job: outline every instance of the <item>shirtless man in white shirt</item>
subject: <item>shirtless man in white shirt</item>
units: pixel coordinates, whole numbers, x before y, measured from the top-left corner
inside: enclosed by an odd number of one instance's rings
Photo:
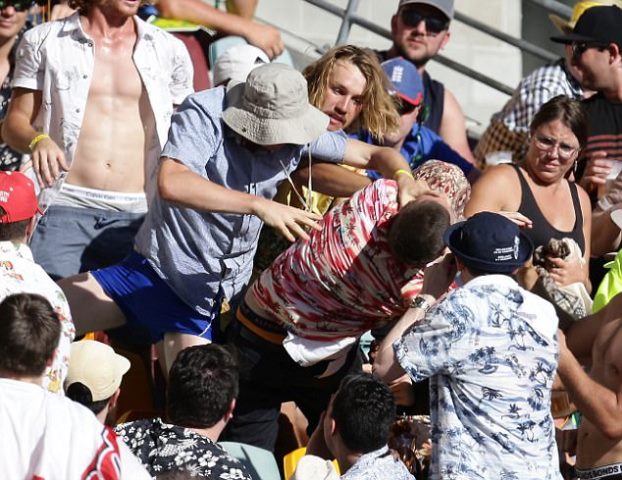
[[[622,356],[620,352],[622,345],[622,295],[616,295],[608,305],[597,313],[575,323],[566,333],[566,341],[563,341],[564,336],[560,334],[560,357],[558,373],[576,406],[584,415],[578,432],[577,455],[577,478],[582,479],[622,480]],[[592,363],[588,375],[578,360],[585,364]]]
[[[150,179],[155,173],[157,159],[165,142],[174,105],[179,104],[192,89],[192,68],[188,54],[181,42],[170,35],[133,17],[141,2],[137,0],[79,0],[72,4],[79,12],[63,20],[41,25],[28,32],[19,48],[12,101],[3,130],[6,141],[21,152],[32,151],[32,167],[43,190],[40,200],[44,207],[52,205],[40,222],[33,236],[32,247],[36,259],[55,279],[119,262],[131,249],[134,236],[147,209]]]

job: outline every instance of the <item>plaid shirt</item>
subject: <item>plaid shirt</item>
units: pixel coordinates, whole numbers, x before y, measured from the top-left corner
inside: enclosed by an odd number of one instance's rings
[[[583,99],[583,91],[579,84],[567,70],[564,59],[560,58],[555,62],[538,68],[520,82],[513,95],[500,112],[493,115],[490,123],[481,138],[474,152],[477,161],[481,164],[485,164],[485,156],[491,153],[501,151],[512,151],[512,160],[516,161],[522,158],[526,151],[530,122],[542,105],[555,96],[564,95],[576,99]]]

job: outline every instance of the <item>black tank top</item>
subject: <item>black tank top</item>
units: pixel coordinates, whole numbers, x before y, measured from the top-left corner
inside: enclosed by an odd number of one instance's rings
[[[521,185],[521,202],[518,211],[532,220],[533,224],[533,228],[524,230],[525,234],[531,239],[535,247],[542,245],[547,245],[551,238],[559,239],[566,238],[571,238],[575,240],[584,254],[585,251],[585,240],[583,232],[583,219],[581,207],[576,185],[572,182],[568,182],[570,189],[575,215],[575,224],[573,229],[569,232],[565,232],[555,229],[545,218],[537,204],[530,187],[523,175],[520,169],[517,165],[512,165],[516,171]]]
[[[429,128],[438,134],[439,132],[444,110],[444,84],[432,79],[425,70],[422,77],[424,88],[424,103],[427,115],[423,123],[428,128]]]

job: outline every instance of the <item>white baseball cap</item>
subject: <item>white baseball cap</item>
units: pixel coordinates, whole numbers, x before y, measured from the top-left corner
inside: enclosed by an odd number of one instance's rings
[[[213,81],[214,85],[218,85],[229,80],[239,82],[245,82],[249,73],[256,67],[270,62],[270,59],[264,51],[252,45],[245,44],[233,46],[224,51],[217,59],[214,66],[213,77]]]

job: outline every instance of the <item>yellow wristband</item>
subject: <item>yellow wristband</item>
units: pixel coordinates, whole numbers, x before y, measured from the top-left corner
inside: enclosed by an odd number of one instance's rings
[[[42,140],[48,138],[50,138],[48,134],[43,133],[38,135],[33,138],[29,145],[29,150],[31,150],[32,151],[35,146]]]
[[[404,174],[408,176],[412,179],[414,180],[414,178],[413,174],[409,171],[405,169],[399,169],[395,171],[393,175],[393,179],[396,180],[399,175]]]

